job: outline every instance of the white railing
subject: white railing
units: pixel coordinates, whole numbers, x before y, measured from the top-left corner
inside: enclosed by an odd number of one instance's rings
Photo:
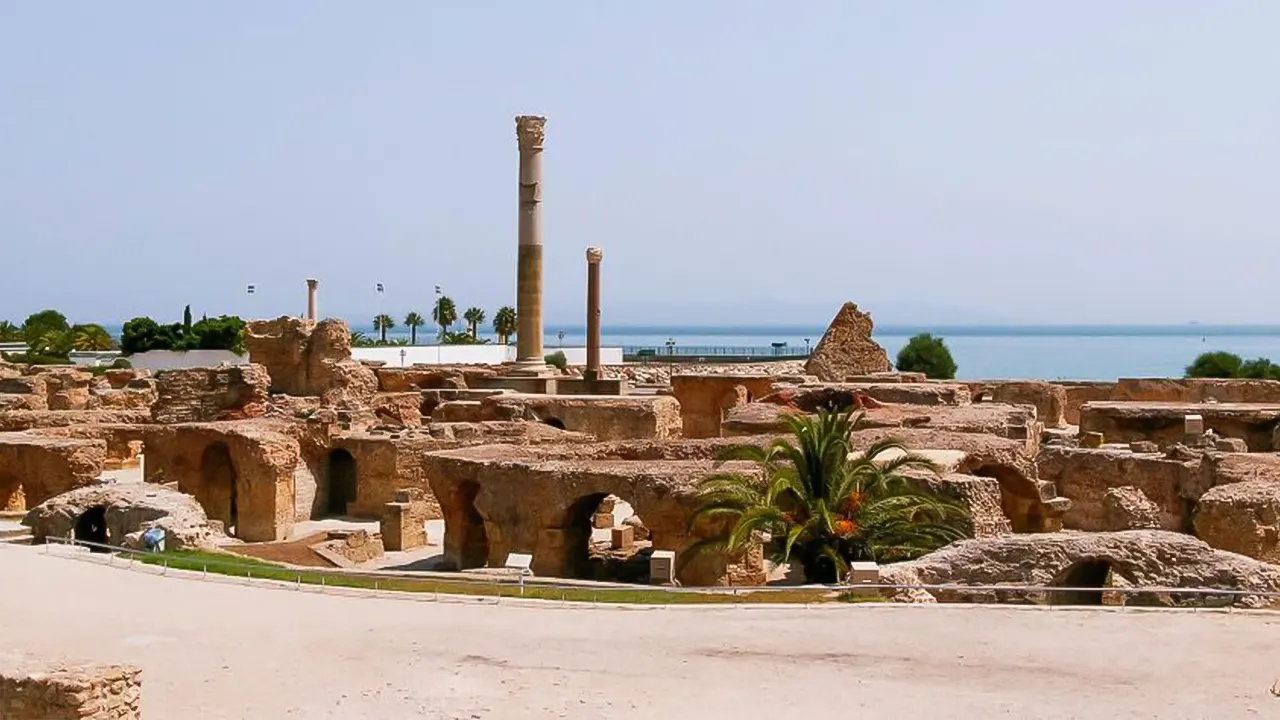
[[[781,598],[772,604],[840,605],[839,596],[848,596],[849,600],[867,602],[869,598],[857,596],[862,591],[932,591],[968,595],[1006,593],[1022,598],[1023,602],[991,602],[973,601],[969,604],[1039,607],[1049,609],[1080,606],[1029,601],[1030,596],[1076,593],[1108,594],[1119,598],[1121,609],[1132,607],[1129,598],[1145,596],[1181,596],[1187,599],[1171,606],[1160,603],[1138,605],[1143,608],[1192,609],[1223,607],[1231,609],[1235,602],[1245,598],[1266,599],[1270,609],[1280,608],[1280,591],[1155,586],[1139,587],[1074,587],[997,584],[986,585],[877,583],[826,585],[706,587],[688,588],[614,583],[568,582],[538,578],[463,577],[455,573],[403,573],[301,568],[265,563],[255,568],[251,556],[240,562],[180,558],[162,553],[116,547],[67,538],[48,537],[45,553],[54,545],[81,547],[105,553],[108,566],[123,558],[122,566],[137,569],[155,567],[162,575],[173,571],[199,572],[201,578],[239,578],[273,587],[310,588],[320,592],[369,593],[414,599],[490,601],[500,602],[504,599],[556,600],[557,593],[562,603],[604,604],[677,605],[769,604],[769,594]],[[812,593],[814,602],[794,599]],[[1217,598],[1217,605],[1207,604]]]

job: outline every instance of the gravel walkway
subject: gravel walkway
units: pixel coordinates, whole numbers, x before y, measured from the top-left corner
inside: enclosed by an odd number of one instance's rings
[[[1207,718],[1280,717],[1280,699],[1268,690],[1280,677],[1280,615],[1166,612],[1058,611],[954,607],[694,608],[644,609],[484,606],[336,596],[151,575],[16,547],[0,547],[0,651],[79,661],[139,663],[144,669],[144,714],[156,718],[770,718],[786,717],[1057,718]]]

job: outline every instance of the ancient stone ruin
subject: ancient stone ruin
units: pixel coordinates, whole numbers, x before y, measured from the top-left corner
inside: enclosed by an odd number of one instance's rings
[[[892,367],[885,351],[871,337],[874,325],[870,315],[859,310],[856,304],[848,302],[843,305],[814,349],[805,366],[805,372],[825,382],[841,382],[851,377],[891,371]]]
[[[546,119],[524,115],[516,120],[519,155],[519,332],[516,362],[498,365],[392,367],[353,359],[346,323],[316,317],[318,281],[308,281],[308,316],[251,321],[244,332],[250,364],[158,372],[0,364],[0,511],[24,519],[34,542],[68,539],[99,546],[140,547],[147,532],[163,529],[168,548],[216,549],[302,567],[453,571],[461,578],[510,579],[508,559],[527,555],[533,578],[713,586],[792,583],[794,567],[773,567],[763,536],[735,556],[691,552],[723,528],[695,519],[700,481],[728,470],[759,479],[759,465],[721,462],[733,448],[764,447],[789,432],[789,422],[831,408],[862,413],[848,448],[854,457],[893,437],[933,463],[934,472],[907,474],[910,486],[936,490],[969,510],[972,537],[916,559],[867,572],[907,583],[1085,588],[1079,593],[968,590],[887,592],[892,600],[1108,603],[1145,586],[1238,590],[1226,601],[1251,606],[1269,603],[1261,594],[1279,589],[1280,381],[1120,379],[1113,382],[931,381],[919,374],[892,372],[887,354],[872,338],[872,317],[847,302],[805,364],[601,366],[599,348],[601,249],[588,249],[587,317],[592,346],[586,367],[551,373],[542,356],[542,163]],[[1141,602],[1190,604],[1191,595],[1168,593]]]

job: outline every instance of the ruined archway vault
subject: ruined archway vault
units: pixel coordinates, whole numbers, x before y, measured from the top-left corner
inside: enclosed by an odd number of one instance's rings
[[[610,494],[628,502],[649,528],[654,549],[677,551],[678,579],[686,585],[752,584],[764,582],[760,553],[734,563],[711,553],[688,559],[682,553],[699,538],[690,532],[689,523],[696,506],[694,492],[698,481],[712,472],[734,470],[750,474],[759,472],[754,464],[736,463],[716,468],[714,446],[705,447],[704,459],[671,459],[688,456],[689,443],[626,443],[527,447],[490,445],[429,454],[427,468],[445,518],[445,560],[457,568],[478,567],[476,529],[470,518],[482,517],[487,548],[487,565],[501,567],[510,552],[532,553],[534,574],[547,577],[573,577],[581,552],[581,509]]]

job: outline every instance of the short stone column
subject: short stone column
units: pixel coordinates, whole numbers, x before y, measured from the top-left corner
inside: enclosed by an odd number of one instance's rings
[[[583,378],[591,383],[601,379],[601,313],[600,290],[600,271],[603,254],[601,248],[587,248],[586,254],[588,266],[587,281],[586,354],[586,367]]]
[[[307,319],[313,321],[317,321],[317,303],[318,279],[307,279],[306,282],[308,290],[307,299]]]
[[[515,118],[519,153],[518,260],[517,291],[517,371],[522,374],[544,375],[549,372],[543,353],[542,286],[543,249],[541,220],[542,184],[542,159],[546,118],[539,116],[519,116]]]

